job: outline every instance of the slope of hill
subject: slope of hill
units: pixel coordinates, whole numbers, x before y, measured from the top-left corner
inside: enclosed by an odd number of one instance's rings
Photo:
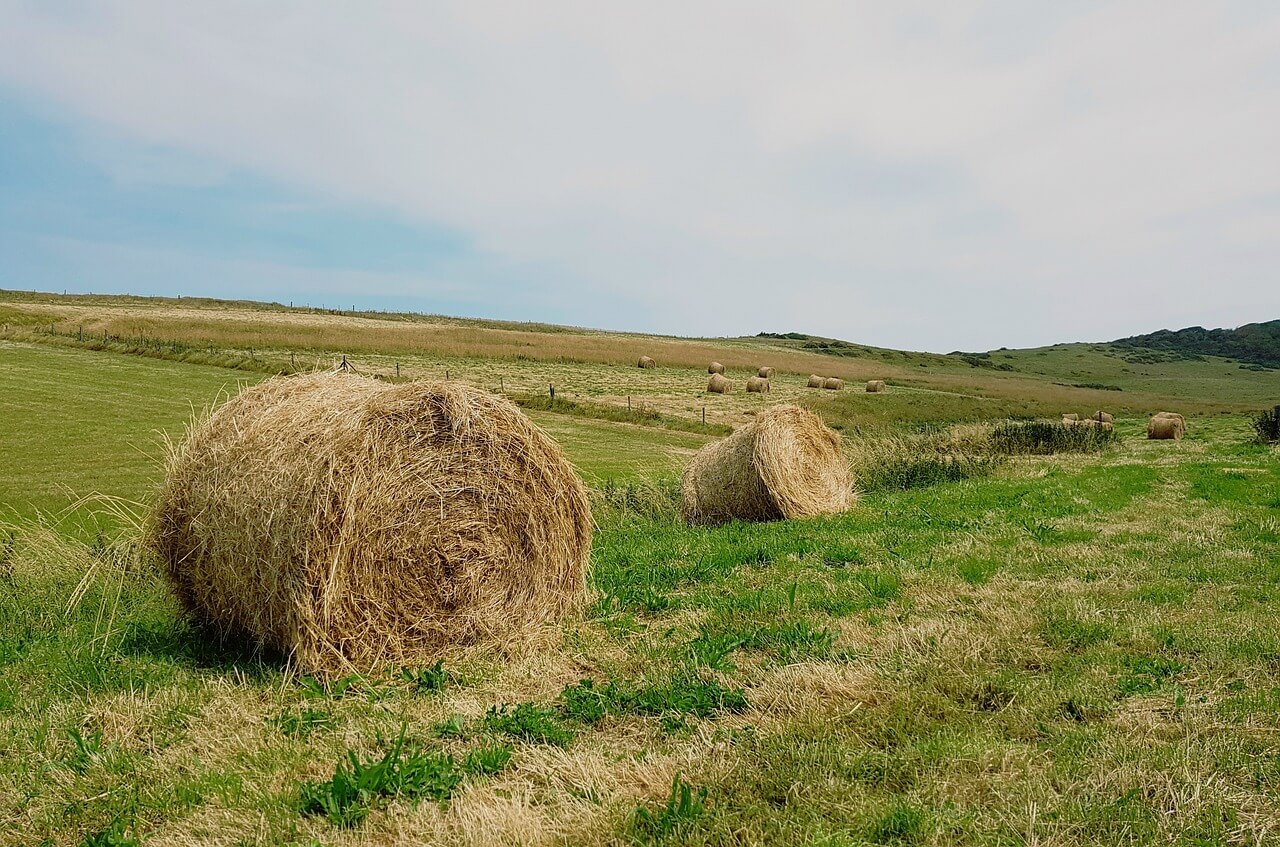
[[[1207,329],[1197,326],[1174,331],[1166,330],[1115,340],[1112,345],[1128,349],[1143,348],[1172,352],[1185,357],[1212,356],[1235,359],[1242,362],[1272,367],[1280,367],[1280,319],[1267,322],[1248,324],[1235,329]]]

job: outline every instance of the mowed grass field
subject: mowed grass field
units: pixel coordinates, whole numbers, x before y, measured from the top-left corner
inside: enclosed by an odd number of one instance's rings
[[[323,686],[294,672],[280,658],[216,643],[185,621],[153,565],[129,553],[130,528],[114,518],[95,526],[86,503],[60,528],[47,519],[91,492],[145,503],[160,473],[161,433],[176,436],[194,411],[261,373],[14,340],[0,346],[0,502],[10,526],[0,537],[0,844],[256,844],[1263,844],[1280,842],[1280,471],[1275,449],[1253,444],[1239,397],[1207,398],[1183,442],[1146,441],[1143,415],[1119,415],[1117,444],[1099,452],[1008,457],[967,478],[926,475],[867,489],[849,514],[814,520],[689,529],[672,514],[673,478],[708,434],[534,411],[597,492],[591,605],[583,617],[506,657],[459,652],[438,666]],[[1004,417],[1010,398],[902,384],[885,396],[798,395],[843,429],[853,456],[892,457],[926,425]],[[524,360],[479,358],[476,366],[518,370]],[[1058,398],[1056,386],[1029,400],[1027,413]],[[637,378],[688,381],[691,367]],[[582,369],[583,363],[535,360],[531,367]],[[728,408],[722,419],[750,419],[747,405]]]

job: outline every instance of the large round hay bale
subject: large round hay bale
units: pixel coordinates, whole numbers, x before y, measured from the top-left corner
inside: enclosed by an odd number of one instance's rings
[[[731,384],[722,374],[713,374],[708,383],[706,391],[710,393],[714,393],[725,394],[730,392],[731,388]]]
[[[1186,433],[1187,429],[1185,418],[1179,413],[1161,411],[1155,414],[1152,418],[1164,418],[1176,420],[1184,435]]]
[[[646,356],[641,356],[638,361],[637,368],[648,369],[656,368],[656,362],[653,358]]]
[[[886,383],[882,380],[871,380],[866,383],[866,393],[883,393],[886,389]]]
[[[746,385],[746,391],[749,393],[767,393],[771,391],[770,383],[769,379],[756,376],[748,378]]]
[[[1071,420],[1069,421],[1075,421],[1079,420],[1079,415],[1076,413],[1063,413],[1063,421]]]
[[[844,386],[843,380],[833,377],[829,377],[825,379],[824,378],[822,388],[828,390],[843,390]]]
[[[1097,422],[1113,423],[1115,419],[1113,415],[1104,411],[1099,410],[1092,415],[1091,419]]]
[[[185,609],[221,634],[284,650],[310,673],[365,672],[383,665],[422,665],[452,646],[513,642],[538,625],[558,620],[581,604],[586,587],[592,522],[585,488],[558,446],[511,402],[456,382],[391,385],[352,375],[324,374],[272,379],[243,391],[191,429],[169,458],[159,499],[147,532]]]
[[[823,388],[825,382],[824,378],[818,375],[810,375],[807,384],[807,388],[815,388],[819,389]]]
[[[1150,419],[1147,428],[1148,439],[1172,439],[1177,440],[1182,438],[1184,434],[1184,427],[1176,418],[1155,416]]]
[[[758,369],[757,377],[767,379],[771,379],[774,372],[774,367],[763,366]]]
[[[848,466],[841,450],[839,435],[828,428],[816,414],[793,405],[780,405],[761,412],[753,421],[726,438],[701,448],[687,468],[682,478],[682,513],[690,524],[716,524],[733,520],[764,521],[836,513],[846,510],[854,499]]]
[[[725,367],[722,363],[713,361],[708,365],[708,374],[719,374],[723,375],[725,372]]]

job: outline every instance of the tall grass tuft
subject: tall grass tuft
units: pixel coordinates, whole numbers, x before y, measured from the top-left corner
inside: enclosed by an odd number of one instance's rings
[[[995,452],[1012,455],[1044,455],[1067,452],[1083,453],[1100,451],[1116,443],[1117,437],[1114,431],[1095,426],[1074,426],[1042,421],[1009,421],[995,426],[990,436],[991,449]]]
[[[973,425],[920,432],[906,435],[884,435],[851,440],[849,449],[855,483],[860,492],[920,488],[942,483],[989,476],[1004,463],[1005,458],[991,452],[987,428]]]

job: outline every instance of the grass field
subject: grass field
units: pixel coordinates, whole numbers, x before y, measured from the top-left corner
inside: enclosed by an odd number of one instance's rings
[[[1025,455],[963,454],[986,442],[989,424],[948,425],[1070,409],[1087,413],[1095,396],[1131,395],[1174,406],[1182,386],[1160,387],[1157,374],[1079,371],[1070,348],[1013,352],[1020,368],[1044,359],[1042,375],[941,363],[952,382],[896,383],[887,395],[794,393],[842,428],[865,493],[849,514],[814,520],[688,529],[673,516],[673,477],[708,434],[534,410],[597,492],[591,608],[551,637],[504,658],[460,651],[436,667],[321,686],[274,657],[211,642],[182,618],[152,563],[131,554],[128,523],[94,520],[86,503],[61,527],[43,521],[90,492],[145,502],[158,477],[162,434],[177,435],[194,410],[259,373],[33,340],[14,331],[0,346],[0,505],[10,526],[0,537],[0,844],[797,844],[1263,844],[1280,842],[1280,472],[1276,449],[1252,443],[1244,409],[1261,403],[1274,374],[1240,371],[1240,391],[1206,370],[1196,390],[1222,390],[1176,406],[1193,413],[1183,442],[1146,441],[1143,415],[1119,415],[1116,443],[1099,451]],[[704,399],[671,386],[697,377],[694,365],[647,371],[574,359],[409,355],[383,350],[366,358],[408,370],[467,362],[524,390],[553,371],[572,396],[612,402],[627,396],[693,419]],[[759,398],[731,397],[709,419],[746,421]],[[1123,392],[1052,385],[1127,379]],[[1163,362],[1194,380],[1205,362]],[[1042,386],[1025,399],[1007,395],[1019,384]],[[512,330],[560,340],[551,327]]]

